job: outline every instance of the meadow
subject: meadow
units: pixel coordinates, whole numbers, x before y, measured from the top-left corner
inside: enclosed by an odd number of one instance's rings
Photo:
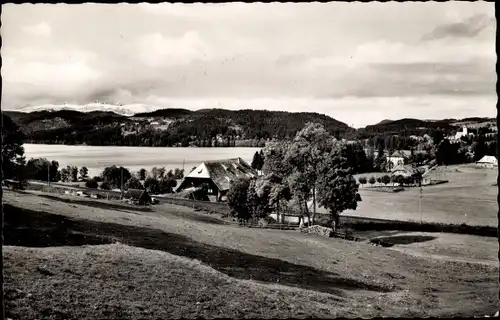
[[[477,168],[474,164],[443,167],[431,175],[435,179],[449,180],[444,184],[423,187],[420,194],[420,188],[406,188],[404,192],[394,193],[377,192],[365,187],[360,188],[361,201],[356,210],[348,210],[343,213],[347,215],[385,219],[409,221],[419,221],[460,224],[493,226],[497,226],[497,216],[498,206],[496,198],[499,189],[494,185],[498,174],[497,169]],[[363,174],[358,176],[371,176],[371,174]],[[327,212],[321,208],[322,212]]]
[[[252,229],[229,225],[215,215],[207,215],[186,207],[164,204],[141,209],[115,201],[90,200],[72,202],[68,196],[44,196],[38,192],[18,192],[4,190],[5,227],[4,266],[7,315],[12,318],[45,318],[86,319],[96,318],[247,317],[354,317],[471,316],[495,313],[497,308],[498,281],[498,265],[481,261],[490,259],[490,244],[471,255],[470,250],[474,246],[454,248],[454,254],[470,260],[464,261],[445,256],[446,250],[434,244],[435,249],[420,249],[424,254],[407,254],[395,248],[380,248],[366,243],[312,236],[295,231]],[[460,240],[485,244],[470,236],[460,235]],[[414,248],[426,245],[406,243],[406,247]],[[434,250],[434,256],[426,256],[424,251]]]

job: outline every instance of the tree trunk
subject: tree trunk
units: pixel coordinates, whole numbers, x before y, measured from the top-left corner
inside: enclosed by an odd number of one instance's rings
[[[308,218],[308,221],[307,224],[309,228],[312,224],[311,219],[311,218],[308,208],[307,204],[307,200],[304,200],[305,207],[305,211]]]
[[[338,213],[334,213],[333,216],[333,228],[335,232],[336,230],[339,226],[339,215]]]
[[[313,209],[311,225],[314,225],[316,213],[316,192],[315,187],[314,185],[313,192]]]

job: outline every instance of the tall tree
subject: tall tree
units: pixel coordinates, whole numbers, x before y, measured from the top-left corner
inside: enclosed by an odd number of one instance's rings
[[[380,172],[385,171],[386,167],[386,158],[384,148],[381,146],[379,146],[378,152],[376,157],[375,160],[374,166],[376,170]]]
[[[62,168],[60,171],[61,181],[64,182],[69,182],[70,178],[70,174],[69,167],[70,169],[69,165],[67,168]]]
[[[339,215],[344,211],[348,209],[356,210],[357,206],[357,202],[361,200],[358,190],[358,185],[346,160],[342,155],[341,145],[336,145],[330,153],[323,156],[318,168],[319,173],[321,177],[318,182],[318,198],[320,205],[328,209],[335,224],[334,227],[339,226]]]
[[[139,180],[143,181],[147,179],[146,178],[147,173],[146,169],[142,168],[138,171],[138,176]]]
[[[474,154],[474,161],[477,161],[484,157],[488,152],[488,147],[485,142],[484,136],[479,136],[477,140],[473,145],[472,150]]]
[[[143,186],[141,182],[135,177],[130,177],[125,184],[125,189],[143,189]]]
[[[240,221],[247,221],[251,218],[251,213],[249,209],[248,201],[248,197],[250,185],[250,179],[238,179],[231,184],[230,188],[227,193],[227,203],[231,210],[232,215]]]
[[[79,171],[80,175],[80,177],[82,180],[86,180],[88,177],[88,168],[86,166],[82,166]]]
[[[257,170],[259,159],[259,152],[255,152],[255,153],[252,160],[251,165],[252,168]]]
[[[101,175],[102,179],[107,181],[107,182],[111,187],[112,188],[121,188],[123,182],[123,186],[131,177],[131,173],[127,168],[114,166],[113,164],[113,166],[105,168]]]
[[[13,122],[11,118],[6,115],[2,111],[2,138],[2,164],[3,178],[16,179],[20,181],[23,180],[22,174],[25,163],[24,149],[23,145],[25,138],[25,136],[17,125]]]
[[[43,181],[56,181],[57,174],[59,165],[57,161],[50,161],[45,158],[32,158],[27,162],[24,174],[26,178]]]
[[[173,178],[176,179],[180,180],[181,179],[184,177],[184,169],[175,168]]]
[[[160,185],[158,180],[153,178],[154,177],[148,177],[145,179],[144,186],[151,194],[160,194]]]
[[[70,172],[70,176],[72,181],[74,182],[78,181],[78,167],[74,166],[72,166]]]
[[[292,174],[290,177],[289,185],[295,194],[294,185],[297,189],[297,193],[301,193],[299,197],[301,201],[307,201],[312,197],[312,214],[310,223],[314,224],[317,204],[316,197],[316,190],[319,178],[317,172],[317,168],[321,160],[322,154],[328,151],[334,140],[322,125],[317,123],[307,123],[303,129],[298,132],[287,151],[285,157],[285,161],[292,170]]]

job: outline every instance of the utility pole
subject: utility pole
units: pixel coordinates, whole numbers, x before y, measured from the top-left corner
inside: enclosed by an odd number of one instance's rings
[[[423,195],[422,193],[423,191],[422,186],[420,186],[420,190],[419,203],[420,221],[422,225],[422,212],[421,203]]]
[[[120,168],[121,174],[121,197],[123,200],[123,168]]]

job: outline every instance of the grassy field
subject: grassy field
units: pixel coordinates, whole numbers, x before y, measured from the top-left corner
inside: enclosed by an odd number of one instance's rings
[[[395,244],[391,248],[405,253],[427,258],[453,261],[480,262],[494,266],[498,266],[498,238],[446,233],[410,232],[392,231],[355,231],[353,235],[367,239],[382,239],[387,242]]]
[[[487,263],[489,249],[482,247],[483,253],[475,252],[476,263],[404,253],[398,249],[375,247],[369,244],[316,237],[293,231],[250,229],[230,225],[214,216],[200,213],[189,208],[167,204],[141,209],[120,203],[32,193],[20,193],[6,190],[4,195],[5,229],[4,266],[7,315],[14,319],[42,317],[72,319],[108,318],[237,317],[350,317],[471,316],[495,313],[498,307],[498,266]],[[467,249],[459,249],[457,255],[466,256]],[[468,250],[475,248],[472,242]]]
[[[420,221],[421,216],[423,221],[431,222],[496,226],[498,206],[496,198],[499,189],[493,185],[496,181],[498,171],[493,169],[480,169],[472,165],[460,165],[440,168],[440,173],[433,173],[434,178],[449,180],[449,183],[439,185],[423,187],[422,198],[420,202],[420,188],[407,188],[404,192],[394,193],[386,193],[370,191],[365,188],[359,188],[362,199],[357,210],[344,211],[346,215],[399,220],[409,220]]]

